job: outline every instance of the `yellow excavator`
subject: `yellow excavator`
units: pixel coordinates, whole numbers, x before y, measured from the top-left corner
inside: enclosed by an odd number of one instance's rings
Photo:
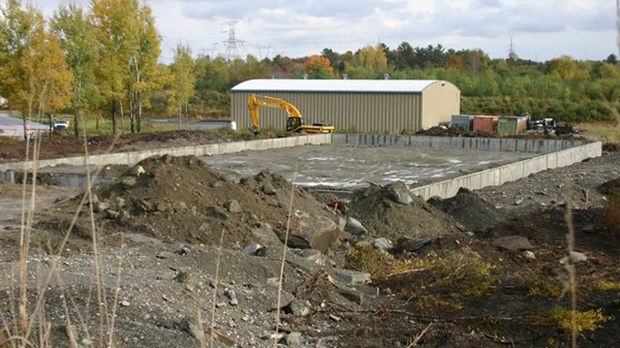
[[[258,96],[252,93],[248,98],[248,105],[252,121],[252,128],[255,134],[258,134],[260,130],[259,123],[259,107],[263,106],[280,108],[286,111],[288,115],[286,126],[287,132],[292,133],[304,132],[313,134],[320,133],[332,133],[336,130],[334,126],[319,123],[309,124],[304,123],[303,118],[297,107],[284,99],[267,96]]]

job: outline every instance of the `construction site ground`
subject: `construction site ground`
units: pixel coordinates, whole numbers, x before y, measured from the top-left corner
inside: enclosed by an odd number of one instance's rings
[[[567,234],[573,230],[577,311],[591,315],[578,323],[600,325],[594,330],[580,329],[576,338],[579,347],[615,347],[620,326],[620,210],[613,202],[620,187],[620,153],[604,151],[603,156],[562,168],[548,170],[505,185],[473,191],[462,190],[455,198],[423,201],[414,196],[406,203],[394,199],[394,192],[403,192],[403,184],[371,185],[353,192],[344,212],[333,209],[336,198],[329,194],[315,194],[294,186],[275,170],[269,170],[234,181],[193,156],[149,158],[121,175],[116,182],[94,187],[90,193],[82,189],[47,186],[26,186],[0,182],[0,342],[23,338],[18,316],[20,231],[31,229],[27,284],[28,311],[34,324],[30,337],[36,344],[42,335],[53,347],[90,346],[145,347],[272,347],[276,346],[307,347],[570,347],[572,335],[553,310],[571,307]],[[181,132],[88,138],[88,154],[230,141],[211,132]],[[283,247],[281,240],[294,221],[339,222],[348,216],[357,219],[368,231],[362,234],[343,233],[326,251]],[[40,159],[85,154],[83,140],[65,136],[42,140]],[[370,281],[356,282],[366,273],[352,273],[345,269],[354,249],[366,266],[379,265]],[[26,159],[24,142],[1,142],[0,162]],[[374,252],[379,237],[394,244],[389,253]],[[27,223],[31,197],[35,197],[32,224]]]

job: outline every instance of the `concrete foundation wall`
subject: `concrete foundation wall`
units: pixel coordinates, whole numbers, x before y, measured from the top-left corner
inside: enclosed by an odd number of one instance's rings
[[[265,150],[311,144],[337,144],[359,146],[376,146],[407,145],[419,147],[470,149],[480,151],[516,151],[541,154],[533,158],[473,173],[412,189],[413,193],[425,199],[435,196],[446,198],[456,195],[460,187],[474,190],[489,186],[498,186],[510,181],[514,181],[540,171],[561,167],[602,155],[602,143],[598,142],[589,143],[575,140],[486,138],[471,138],[385,135],[355,134],[320,134],[271,139],[194,146],[92,156],[88,157],[74,157],[50,160],[42,160],[37,163],[39,168],[55,166],[61,164],[83,166],[87,163],[93,166],[112,164],[122,164],[131,166],[148,157],[166,154],[177,156],[192,155],[198,156],[217,155],[255,150]],[[17,172],[32,169],[33,162],[14,162],[0,164],[0,179],[14,182]]]
[[[334,134],[332,140],[332,144],[344,144],[356,146],[404,145],[437,148],[455,148],[499,152],[503,151],[537,153],[545,153],[556,152],[582,145],[587,143],[585,141],[564,139],[528,139],[494,138],[454,137],[420,136],[418,135],[387,135],[365,134]]]
[[[39,160],[37,163],[38,168],[49,167],[53,167],[60,164],[65,164],[79,166],[83,166],[87,164],[95,166],[99,165],[116,164],[133,165],[144,159],[154,156],[169,154],[175,156],[184,156],[191,155],[200,156],[217,155],[240,152],[242,151],[265,150],[311,144],[326,144],[331,143],[331,134],[318,134],[316,135],[303,135],[291,137],[234,142],[172,148],[166,148],[142,151],[98,155],[70,157],[48,160]],[[33,168],[33,161],[23,162],[0,163],[0,179],[8,180],[8,173],[6,179],[2,172],[30,170]]]
[[[478,172],[439,182],[411,189],[411,192],[426,200],[434,196],[445,198],[449,198],[455,196],[460,188],[463,187],[472,190],[480,189],[489,186],[497,186],[526,177],[531,174],[550,169],[567,166],[584,160],[589,158],[602,156],[602,143],[596,142],[581,145],[576,147],[557,152],[545,154],[529,159]]]

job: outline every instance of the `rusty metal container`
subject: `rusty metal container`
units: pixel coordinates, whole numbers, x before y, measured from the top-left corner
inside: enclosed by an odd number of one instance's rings
[[[473,121],[473,131],[476,131],[490,133],[496,131],[497,126],[499,118],[498,116],[484,115],[475,115]]]

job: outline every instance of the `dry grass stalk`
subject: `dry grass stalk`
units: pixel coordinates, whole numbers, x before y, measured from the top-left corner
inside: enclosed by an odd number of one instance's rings
[[[295,188],[294,181],[291,184],[291,192],[289,204],[289,208],[287,220],[286,230],[283,247],[279,277],[277,298],[276,313],[276,321],[274,339],[274,347],[277,348],[278,344],[278,334],[280,326],[281,310],[281,297],[285,264],[286,262],[286,254],[288,242],[290,231],[290,227],[291,219],[293,211],[293,203]]]

